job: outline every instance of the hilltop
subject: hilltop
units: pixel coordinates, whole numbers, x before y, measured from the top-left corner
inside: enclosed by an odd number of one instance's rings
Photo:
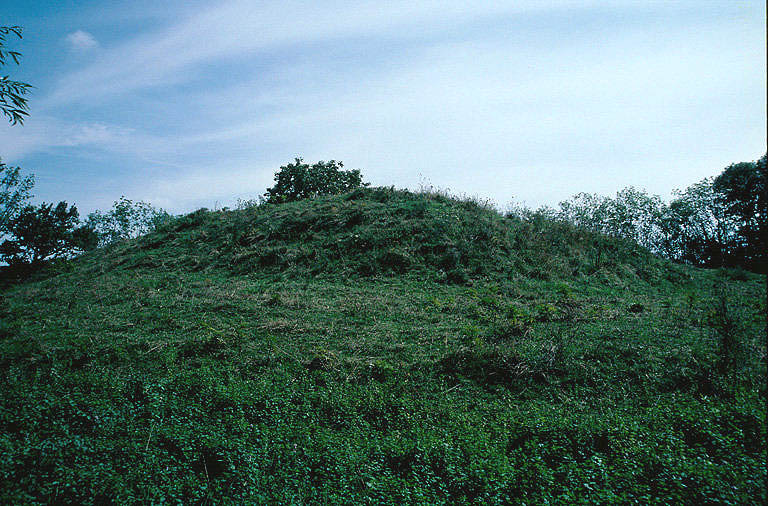
[[[765,278],[738,270],[707,270],[671,263],[630,242],[589,232],[535,213],[503,216],[480,201],[384,188],[363,188],[341,195],[218,211],[201,210],[170,221],[150,234],[93,251],[2,292],[0,320],[0,368],[7,381],[0,394],[0,498],[7,503],[440,503],[707,503],[766,502]]]
[[[633,281],[639,278],[649,281],[665,275],[680,276],[684,271],[677,266],[659,259],[632,243],[581,230],[565,223],[516,216],[504,217],[487,204],[473,199],[458,199],[439,193],[418,193],[390,188],[362,188],[343,195],[319,197],[281,204],[269,204],[237,210],[211,211],[203,209],[180,218],[144,238],[98,253],[93,260],[103,268],[105,264],[112,268],[155,267],[207,272],[220,271],[234,275],[269,274],[284,277],[362,278],[403,274],[439,282],[471,284],[472,280],[559,279],[577,279],[597,273]]]

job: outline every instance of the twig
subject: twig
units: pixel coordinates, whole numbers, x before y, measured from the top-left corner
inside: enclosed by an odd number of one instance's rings
[[[444,395],[457,388],[462,385],[459,384],[457,384],[455,385],[447,390],[446,390],[442,392]]]

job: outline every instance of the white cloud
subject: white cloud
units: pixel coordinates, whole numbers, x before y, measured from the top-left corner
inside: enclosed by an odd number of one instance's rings
[[[68,34],[65,39],[71,48],[78,50],[86,50],[98,47],[99,44],[92,34],[89,33],[82,30],[78,30]]]
[[[362,171],[375,184],[415,187],[423,177],[436,185],[507,202],[513,195],[531,204],[554,203],[577,191],[611,192],[630,183],[660,194],[691,183],[731,162],[759,155],[765,140],[765,66],[764,28],[750,14],[684,13],[684,1],[665,8],[638,2],[525,2],[473,5],[462,2],[392,0],[391,4],[364,0],[351,5],[335,0],[324,3],[292,1],[254,3],[244,0],[225,0],[110,44],[79,67],[72,65],[36,103],[36,110],[22,129],[0,128],[0,154],[10,158],[67,148],[69,154],[97,153],[102,160],[113,158],[133,171],[115,178],[115,199],[122,192],[176,210],[241,194],[256,195],[271,183],[271,172],[298,155],[309,161],[334,158]],[[75,26],[94,26],[79,20]]]
[[[119,94],[147,87],[181,82],[195,75],[192,66],[227,58],[241,57],[292,45],[396,33],[400,36],[424,35],[444,31],[459,24],[496,15],[527,12],[543,8],[537,1],[529,0],[508,4],[504,3],[472,4],[457,0],[451,1],[426,0],[418,2],[395,0],[386,4],[372,0],[365,1],[320,3],[295,0],[258,4],[245,0],[230,0],[213,6],[162,30],[138,36],[105,52],[102,57],[89,66],[64,76],[50,98],[52,105]],[[566,0],[561,0],[545,7],[573,5]]]
[[[115,151],[134,151],[134,146],[142,141],[139,135],[131,128],[99,122],[69,122],[51,116],[37,115],[29,118],[21,129],[5,125],[0,126],[0,153],[9,160],[17,160],[30,153],[65,147],[85,147],[107,149]]]

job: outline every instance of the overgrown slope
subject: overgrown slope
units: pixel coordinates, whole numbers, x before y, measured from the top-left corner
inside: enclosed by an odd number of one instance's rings
[[[195,212],[152,234],[86,255],[42,279],[5,289],[0,317],[0,369],[7,382],[0,391],[0,500],[5,503],[436,503],[758,503],[766,501],[765,287],[763,278],[741,272],[698,270],[665,262],[634,246],[539,218],[505,218],[476,202],[384,189],[365,189],[346,195],[231,211]]]
[[[564,223],[505,218],[489,207],[473,200],[458,200],[440,194],[415,193],[387,188],[365,188],[342,196],[318,198],[283,204],[255,206],[244,210],[211,212],[203,210],[187,215],[142,240],[117,247],[103,255],[110,266],[180,268],[186,270],[224,269],[234,274],[279,273],[285,276],[364,277],[378,275],[413,274],[433,280],[459,284],[472,279],[569,279],[593,274],[599,270],[625,278],[657,279],[662,269],[675,277],[681,270],[657,259],[636,245],[576,229]]]

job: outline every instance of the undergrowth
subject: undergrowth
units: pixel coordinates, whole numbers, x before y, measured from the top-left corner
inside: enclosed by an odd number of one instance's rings
[[[334,503],[507,504],[636,503],[741,504],[766,502],[766,369],[764,280],[750,273],[693,269],[664,262],[634,246],[539,218],[503,217],[482,203],[373,187],[342,196],[278,205],[243,206],[238,211],[194,212],[141,239],[119,243],[4,290],[0,310],[0,370],[6,382],[0,392],[0,502],[11,504],[190,503]]]

